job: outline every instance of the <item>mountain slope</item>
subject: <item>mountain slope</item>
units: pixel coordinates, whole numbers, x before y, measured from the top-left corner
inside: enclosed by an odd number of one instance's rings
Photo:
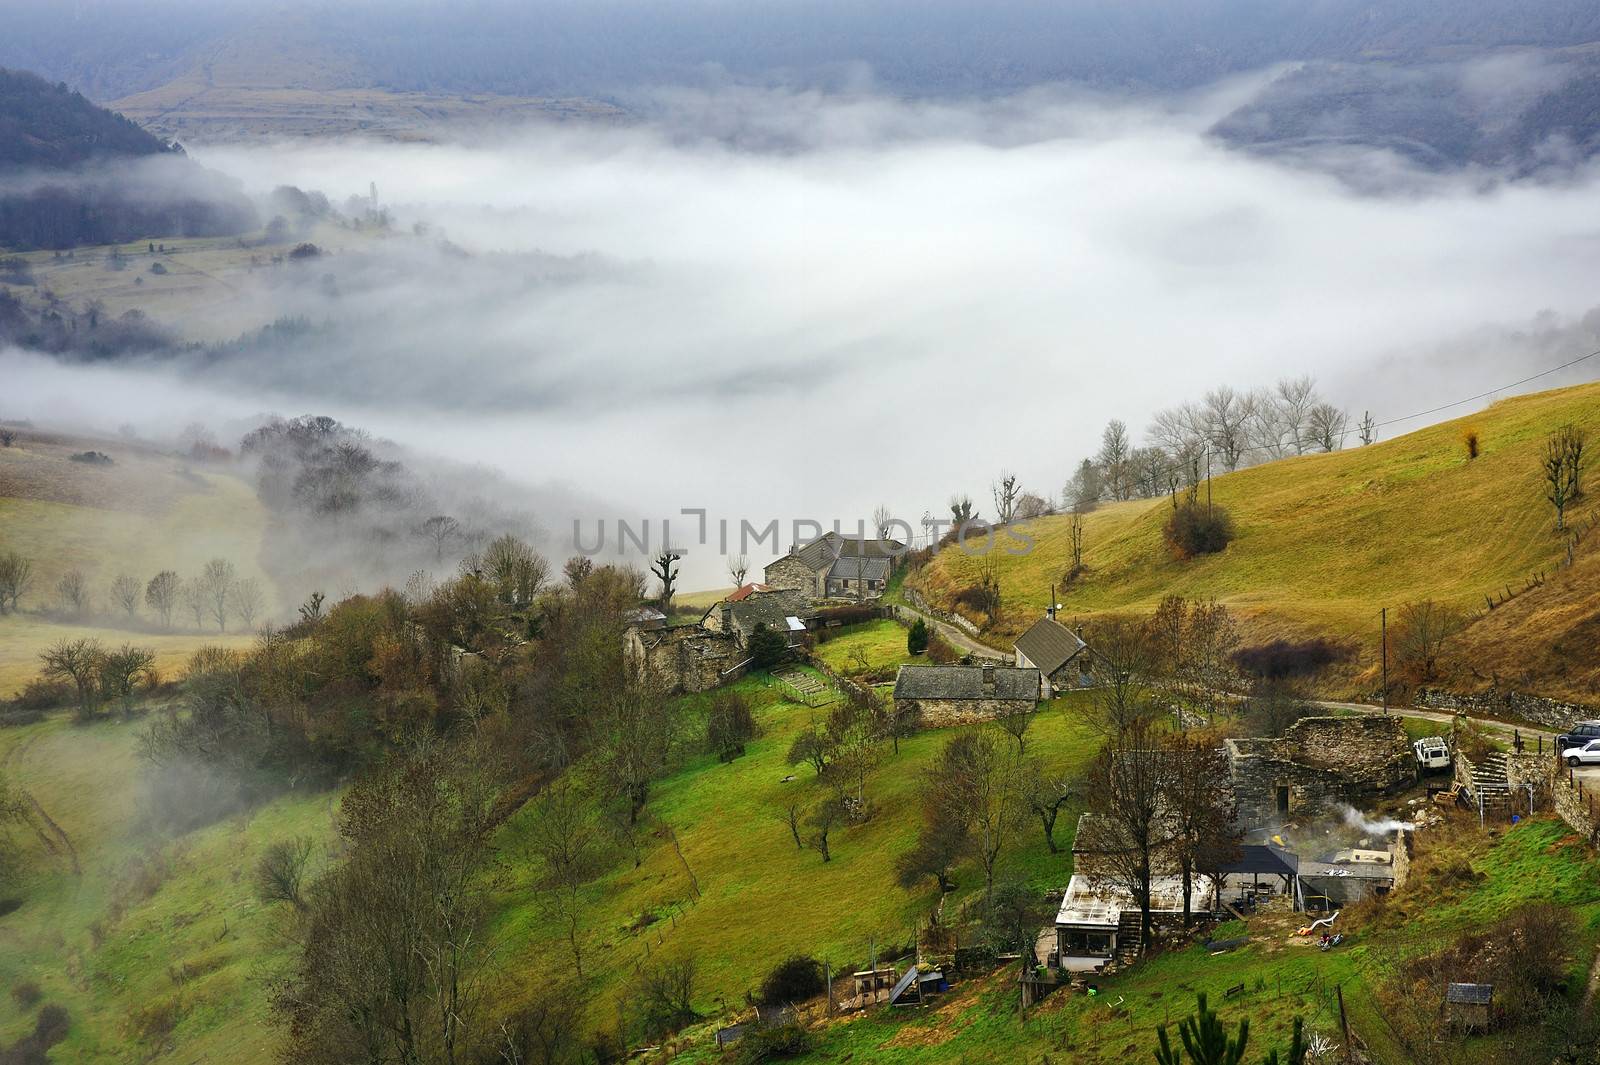
[[[154,156],[170,150],[166,144],[123,116],[100,108],[62,84],[53,85],[29,72],[0,69],[0,168],[65,168],[100,158]]]
[[[1321,634],[1357,640],[1370,663],[1379,637],[1379,608],[1430,598],[1483,612],[1486,596],[1521,590],[1536,571],[1553,572],[1566,547],[1545,497],[1539,457],[1547,433],[1569,421],[1600,437],[1600,382],[1501,401],[1484,411],[1363,448],[1285,460],[1214,478],[1214,499],[1233,516],[1238,536],[1223,553],[1183,562],[1173,557],[1161,534],[1170,504],[1164,499],[1113,504],[1088,515],[1084,539],[1087,574],[1058,593],[1066,617],[1150,611],[1166,594],[1218,598],[1238,614],[1249,638]],[[1060,516],[1029,523],[1036,549],[1018,558],[995,552],[1004,606],[989,638],[1003,646],[1042,613],[1053,581],[1060,587],[1069,559],[1069,517]],[[945,604],[977,580],[982,562],[951,546],[911,580],[934,602]],[[1525,626],[1511,623],[1523,613],[1489,614],[1502,642],[1515,630],[1524,649],[1557,636],[1543,628],[1529,598]],[[1525,678],[1528,687],[1571,694],[1572,678],[1552,659],[1548,670]],[[1569,594],[1583,611],[1600,603],[1600,580]],[[1469,425],[1482,435],[1481,457],[1469,461],[1460,438]],[[1594,494],[1568,518],[1584,521],[1600,510]],[[1553,595],[1558,582],[1526,595]],[[1570,579],[1580,582],[1587,569],[1575,566]]]

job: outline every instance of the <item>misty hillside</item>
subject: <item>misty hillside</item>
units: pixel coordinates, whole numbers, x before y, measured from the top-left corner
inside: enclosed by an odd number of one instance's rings
[[[254,208],[230,182],[191,163],[185,155],[124,117],[95,105],[64,85],[52,85],[34,74],[0,68],[0,173],[14,176],[0,197],[0,249],[67,249],[82,244],[119,243],[157,236],[214,236],[240,233],[255,226]]]
[[[95,105],[63,84],[52,85],[34,74],[23,71],[0,69],[0,169],[42,168],[59,169],[107,157],[153,156],[169,151],[168,145],[130,120]]]

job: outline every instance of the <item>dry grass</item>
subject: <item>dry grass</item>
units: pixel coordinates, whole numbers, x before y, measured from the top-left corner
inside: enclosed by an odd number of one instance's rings
[[[1378,609],[1430,597],[1481,612],[1485,594],[1522,586],[1534,571],[1551,569],[1564,550],[1543,491],[1538,455],[1547,432],[1563,422],[1578,423],[1600,438],[1600,383],[1504,400],[1470,417],[1481,434],[1481,456],[1469,462],[1460,443],[1461,422],[1446,422],[1365,448],[1285,460],[1214,479],[1215,500],[1233,514],[1239,537],[1222,553],[1186,562],[1174,558],[1161,537],[1169,502],[1164,499],[1109,505],[1088,516],[1085,535],[1086,575],[1058,595],[1068,617],[1151,610],[1164,594],[1217,598],[1232,607],[1250,637],[1321,634],[1358,639],[1369,651],[1376,646]],[[1069,557],[1069,518],[1055,516],[1029,526],[1038,546],[1026,556],[998,555],[1004,609],[989,638],[1003,646],[1043,611],[1053,581],[1059,585]],[[917,579],[936,601],[945,602],[977,578],[979,561],[948,548]],[[1520,627],[1506,614],[1499,635],[1522,642],[1543,640],[1537,613],[1530,612]],[[1569,595],[1569,619],[1581,615],[1582,588]],[[1585,517],[1597,508],[1593,493],[1579,513]]]

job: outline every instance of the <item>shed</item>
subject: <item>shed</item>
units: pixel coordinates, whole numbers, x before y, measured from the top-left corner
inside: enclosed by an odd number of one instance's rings
[[[1037,621],[1017,639],[1014,645],[1015,665],[1020,668],[1037,668],[1041,675],[1041,698],[1050,698],[1059,690],[1080,687],[1092,682],[1086,644],[1071,630],[1049,615]]]
[[[1252,903],[1264,896],[1279,895],[1297,899],[1295,888],[1300,866],[1299,857],[1292,852],[1265,845],[1246,845],[1239,848],[1237,856],[1219,866],[1219,903],[1247,902]]]
[[[1453,1024],[1461,1028],[1487,1031],[1491,1026],[1493,998],[1493,985],[1477,983],[1448,983],[1445,999],[1447,1011]]]
[[[930,727],[972,724],[1015,713],[1030,712],[1036,707],[1040,690],[1039,670],[999,666],[933,666],[905,665],[897,673],[893,696],[897,711],[912,712]]]

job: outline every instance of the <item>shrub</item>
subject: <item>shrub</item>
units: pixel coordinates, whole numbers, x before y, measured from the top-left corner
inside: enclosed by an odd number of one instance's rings
[[[771,1060],[799,1056],[810,1050],[812,1046],[811,1034],[796,1021],[791,1020],[777,1025],[757,1027],[742,1038],[738,1045],[738,1061],[750,1065]]]
[[[1480,453],[1481,440],[1479,430],[1474,426],[1468,426],[1462,431],[1461,440],[1469,461],[1477,458]]]
[[[168,273],[167,268],[161,262],[156,262],[151,265],[149,272],[155,275],[164,275]]]
[[[40,711],[58,708],[69,704],[73,698],[73,692],[70,686],[64,682],[53,681],[42,678],[35,678],[27,683],[22,691],[12,701],[12,706],[19,710]]]
[[[1186,559],[1205,554],[1218,553],[1225,549],[1235,535],[1230,515],[1225,508],[1186,502],[1172,511],[1164,530],[1165,539],[1176,556]]]
[[[721,761],[727,762],[744,753],[746,743],[757,735],[757,726],[748,702],[739,693],[724,691],[714,696],[707,717],[707,750],[718,755]]]
[[[114,460],[104,453],[92,450],[76,453],[70,456],[71,461],[95,465],[109,465],[114,464]]]
[[[927,657],[936,664],[950,664],[956,662],[962,657],[961,653],[942,636],[938,632],[930,633],[927,650]]]
[[[788,652],[787,644],[782,633],[768,629],[765,623],[758,623],[749,640],[749,649],[753,666],[758,669],[769,669],[783,660]]]
[[[42,999],[42,992],[38,984],[32,981],[23,980],[19,982],[11,988],[10,995],[20,1008],[24,1010],[31,1010]]]
[[[770,1006],[791,1005],[807,1001],[823,993],[827,987],[822,964],[817,959],[803,955],[793,955],[781,962],[770,972],[761,985],[759,1002],[763,1005]]]
[[[929,631],[924,619],[918,618],[910,628],[907,638],[907,645],[908,653],[915,655],[923,654],[929,647]]]
[[[861,623],[877,620],[877,610],[869,606],[841,606],[818,612],[816,619],[819,626],[848,625]]]
[[[305,242],[296,245],[288,254],[288,258],[292,260],[304,260],[318,258],[323,254],[322,249],[314,243]]]
[[[1254,676],[1271,680],[1309,677],[1333,664],[1348,660],[1354,656],[1354,648],[1319,637],[1303,641],[1276,640],[1270,643],[1241,649],[1233,655],[1234,662],[1241,671]]]
[[[955,604],[966,608],[970,611],[992,617],[999,611],[1001,601],[998,585],[988,582],[981,582],[959,590],[953,598]]]

